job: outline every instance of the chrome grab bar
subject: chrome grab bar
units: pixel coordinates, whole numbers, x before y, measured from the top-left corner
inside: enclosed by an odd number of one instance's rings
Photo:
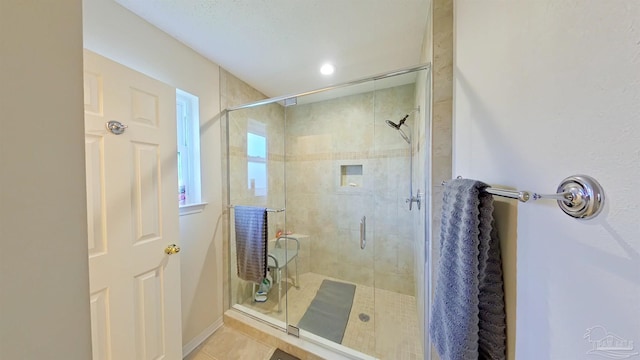
[[[360,247],[361,249],[365,249],[366,245],[366,216],[363,216],[360,222]]]

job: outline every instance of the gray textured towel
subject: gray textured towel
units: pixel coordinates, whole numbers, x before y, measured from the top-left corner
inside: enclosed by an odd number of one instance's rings
[[[444,192],[440,242],[440,255],[438,267],[438,274],[429,330],[431,339],[442,360],[506,359],[506,321],[500,248],[496,230],[493,225],[493,196],[483,191],[488,185],[474,180],[464,179],[456,179],[447,182]]]
[[[259,284],[266,277],[267,269],[267,215],[266,208],[243,206],[234,206],[235,218],[236,248],[237,262],[237,273],[240,278],[247,281],[251,281]]]

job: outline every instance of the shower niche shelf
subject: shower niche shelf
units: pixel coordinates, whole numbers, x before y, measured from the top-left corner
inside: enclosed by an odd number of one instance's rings
[[[360,165],[340,165],[340,186],[350,188],[357,188],[362,187],[363,181],[363,167],[360,163]]]

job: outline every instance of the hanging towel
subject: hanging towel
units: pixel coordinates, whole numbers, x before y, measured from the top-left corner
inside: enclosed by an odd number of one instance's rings
[[[237,275],[244,280],[260,284],[267,274],[267,215],[266,208],[243,206],[234,206],[235,220],[236,245],[237,265]]]
[[[506,358],[506,321],[501,258],[498,238],[493,222],[493,196],[483,191],[488,185],[478,181],[466,179],[456,179],[447,182],[444,191],[441,223],[440,252],[436,286],[429,329],[431,339],[442,360],[469,360],[488,359],[497,360]]]

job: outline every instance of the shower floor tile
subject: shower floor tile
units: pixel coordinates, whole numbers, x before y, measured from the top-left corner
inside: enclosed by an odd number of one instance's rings
[[[415,297],[362,285],[357,285],[352,308],[342,344],[353,349],[380,359],[422,359],[423,355],[417,320],[417,307]],[[314,298],[323,280],[345,281],[314,273],[300,274],[300,288],[295,288],[289,281],[286,285],[283,280],[282,312],[278,313],[277,292],[277,287],[269,292],[268,301],[263,303],[248,301],[241,304],[268,317],[286,322],[285,301],[288,301],[289,324],[297,324],[304,314]]]

